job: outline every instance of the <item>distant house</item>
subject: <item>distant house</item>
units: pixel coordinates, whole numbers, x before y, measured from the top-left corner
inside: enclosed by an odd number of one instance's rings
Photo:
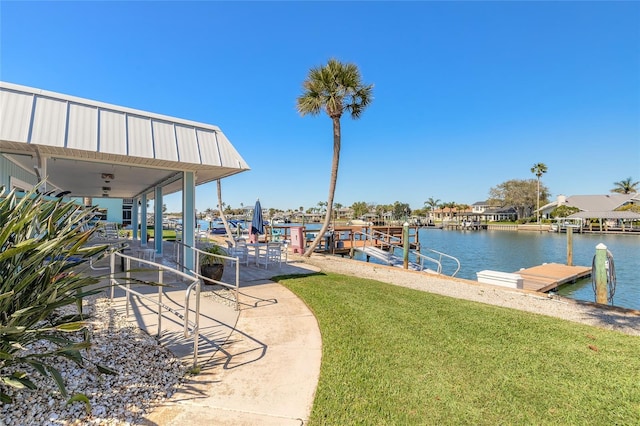
[[[541,207],[540,211],[544,217],[550,218],[554,209],[561,206],[574,207],[580,210],[576,213],[572,214],[566,218],[581,224],[581,228],[584,227],[592,229],[594,221],[599,224],[598,229],[603,230],[633,230],[640,218],[640,214],[627,210],[621,210],[621,208],[631,205],[640,205],[640,193],[633,193],[629,194],[582,195],[566,197],[562,195],[558,196],[556,201]]]
[[[622,194],[617,194],[613,193],[602,195],[579,195],[569,196],[559,195],[555,201],[540,207],[541,215],[546,218],[551,218],[552,211],[558,207],[563,206],[578,208],[582,212],[600,213],[595,218],[602,217],[601,213],[612,212],[627,205],[640,205],[640,193]],[[616,216],[611,213],[611,217]]]
[[[488,222],[505,221],[513,221],[517,219],[517,210],[512,206],[494,207],[490,206],[487,201],[478,201],[472,205],[472,212],[477,216],[479,220]]]

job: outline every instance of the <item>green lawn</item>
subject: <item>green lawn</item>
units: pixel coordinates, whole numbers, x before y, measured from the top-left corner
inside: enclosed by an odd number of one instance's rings
[[[318,319],[323,341],[323,355],[320,379],[311,416],[311,424],[345,425],[350,424],[380,425],[433,424],[604,424],[609,425],[640,424],[640,338],[538,315],[435,295],[373,281],[332,274],[303,277],[285,277],[279,281],[304,300]]]

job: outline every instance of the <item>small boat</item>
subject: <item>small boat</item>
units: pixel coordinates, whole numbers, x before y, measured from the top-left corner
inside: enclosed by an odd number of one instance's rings
[[[212,227],[209,229],[209,233],[216,235],[222,235],[226,234],[226,230],[222,221],[216,221],[212,223]],[[229,220],[228,223],[231,233],[235,234],[244,230],[243,221],[237,220]]]

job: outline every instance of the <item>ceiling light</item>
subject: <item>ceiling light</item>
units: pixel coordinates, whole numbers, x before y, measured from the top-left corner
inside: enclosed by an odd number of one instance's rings
[[[103,186],[102,189],[103,192],[107,192],[111,190],[111,187],[105,186]]]

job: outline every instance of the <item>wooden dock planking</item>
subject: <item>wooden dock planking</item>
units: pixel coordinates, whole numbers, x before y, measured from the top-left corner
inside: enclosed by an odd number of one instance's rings
[[[554,263],[549,263],[516,271],[515,273],[521,275],[523,279],[523,289],[541,292],[546,292],[554,289],[564,284],[586,278],[591,275],[591,268],[582,266],[571,266]]]

